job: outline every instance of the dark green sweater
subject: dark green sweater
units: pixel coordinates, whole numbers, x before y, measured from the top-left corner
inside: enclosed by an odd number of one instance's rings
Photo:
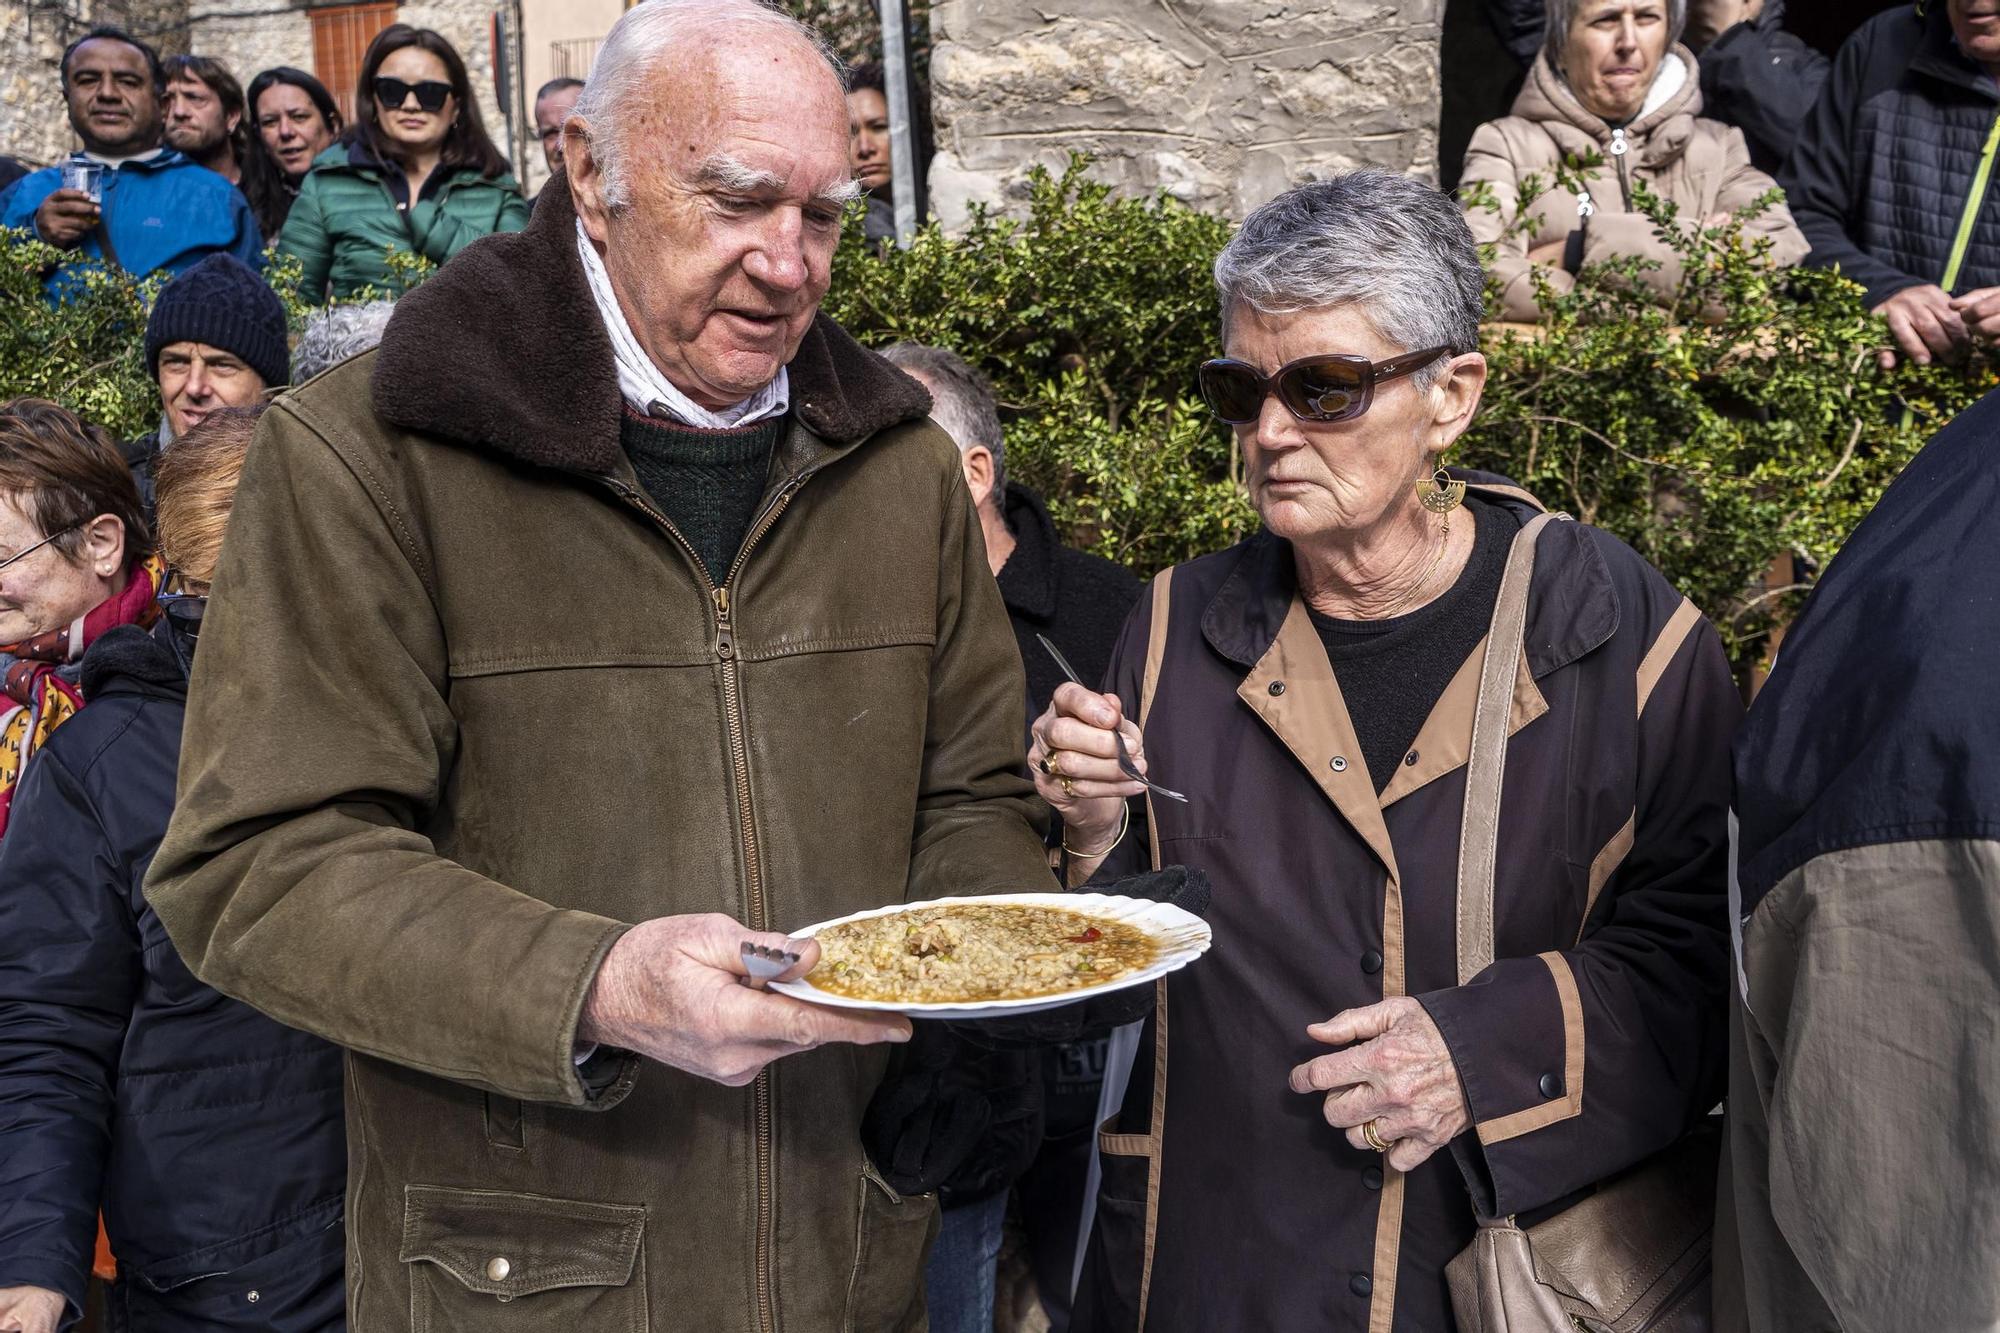
[[[620,437],[642,487],[696,551],[714,584],[722,585],[741,547],[766,487],[771,457],[789,422],[789,414],[735,429],[711,430],[684,426],[671,420],[643,417],[628,409],[624,414]]]

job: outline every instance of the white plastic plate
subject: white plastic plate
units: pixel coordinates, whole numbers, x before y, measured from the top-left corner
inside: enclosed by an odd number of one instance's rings
[[[939,899],[891,906],[855,913],[790,932],[792,938],[807,938],[833,926],[933,907],[1013,904],[1059,908],[1136,925],[1154,939],[1158,952],[1150,966],[1118,977],[1053,994],[1002,1000],[962,1002],[907,1002],[861,999],[822,990],[808,978],[771,983],[770,989],[812,1003],[831,1007],[903,1013],[908,1016],[971,1020],[1014,1016],[1057,1008],[1086,998],[1152,982],[1189,964],[1209,948],[1212,934],[1206,922],[1179,907],[1151,900],[1094,893],[1039,892]]]

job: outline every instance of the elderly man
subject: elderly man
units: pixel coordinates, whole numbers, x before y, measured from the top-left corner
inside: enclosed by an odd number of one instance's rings
[[[348,1048],[350,1320],[357,1329],[920,1329],[921,1273],[936,1205],[889,1190],[860,1149],[859,1122],[905,1019],[808,1007],[744,982],[744,944],[784,945],[783,930],[892,901],[1048,885],[1038,806],[1022,771],[1023,679],[951,441],[928,423],[923,391],[818,314],[851,184],[841,81],[808,29],[750,0],[651,0],[613,27],[565,136],[565,166],[526,232],[481,240],[400,302],[383,344],[281,399],[265,416],[244,474],[192,684],[180,803],[149,880],[150,899],[202,980]]]
[[[49,245],[97,258],[141,275],[162,269],[178,274],[212,252],[230,253],[254,268],[262,265],[261,237],[247,201],[226,180],[161,143],[164,70],[154,49],[116,28],[96,28],[69,45],[59,64],[71,125],[84,149],[61,163],[24,176],[4,197],[0,228],[30,228]],[[52,301],[69,290],[69,279],[59,271],[47,280]],[[94,168],[95,190],[77,188],[65,176]]]

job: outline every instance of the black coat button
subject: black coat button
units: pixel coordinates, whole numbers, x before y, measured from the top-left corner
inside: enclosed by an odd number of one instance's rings
[[[1554,1099],[1563,1095],[1563,1085],[1561,1079],[1552,1073],[1542,1075],[1538,1085],[1541,1095],[1546,1099]]]
[[[1383,1185],[1383,1173],[1379,1167],[1369,1167],[1364,1171],[1363,1178],[1364,1187],[1372,1191],[1379,1191]]]
[[[1384,957],[1379,951],[1371,949],[1364,952],[1360,959],[1360,965],[1364,973],[1372,975],[1380,972],[1384,965]]]
[[[1372,1291],[1372,1278],[1366,1273],[1355,1273],[1350,1280],[1350,1289],[1357,1297],[1368,1297]]]
[[[1279,696],[1284,694],[1286,687],[1284,681],[1272,681],[1268,687],[1268,693],[1273,696]]]
[[[1415,766],[1419,761],[1419,751],[1413,750],[1406,754],[1403,762],[1408,766]]]

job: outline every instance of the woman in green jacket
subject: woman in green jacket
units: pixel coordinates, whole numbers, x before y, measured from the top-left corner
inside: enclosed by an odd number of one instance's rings
[[[312,299],[346,299],[371,286],[394,295],[404,287],[387,262],[391,250],[419,255],[440,264],[483,235],[522,230],[530,212],[506,161],[484,131],[463,60],[448,41],[435,31],[395,23],[378,34],[364,56],[356,95],[357,119],[340,140],[314,161],[280,235],[278,250],[297,257],[303,265],[302,292]]]

